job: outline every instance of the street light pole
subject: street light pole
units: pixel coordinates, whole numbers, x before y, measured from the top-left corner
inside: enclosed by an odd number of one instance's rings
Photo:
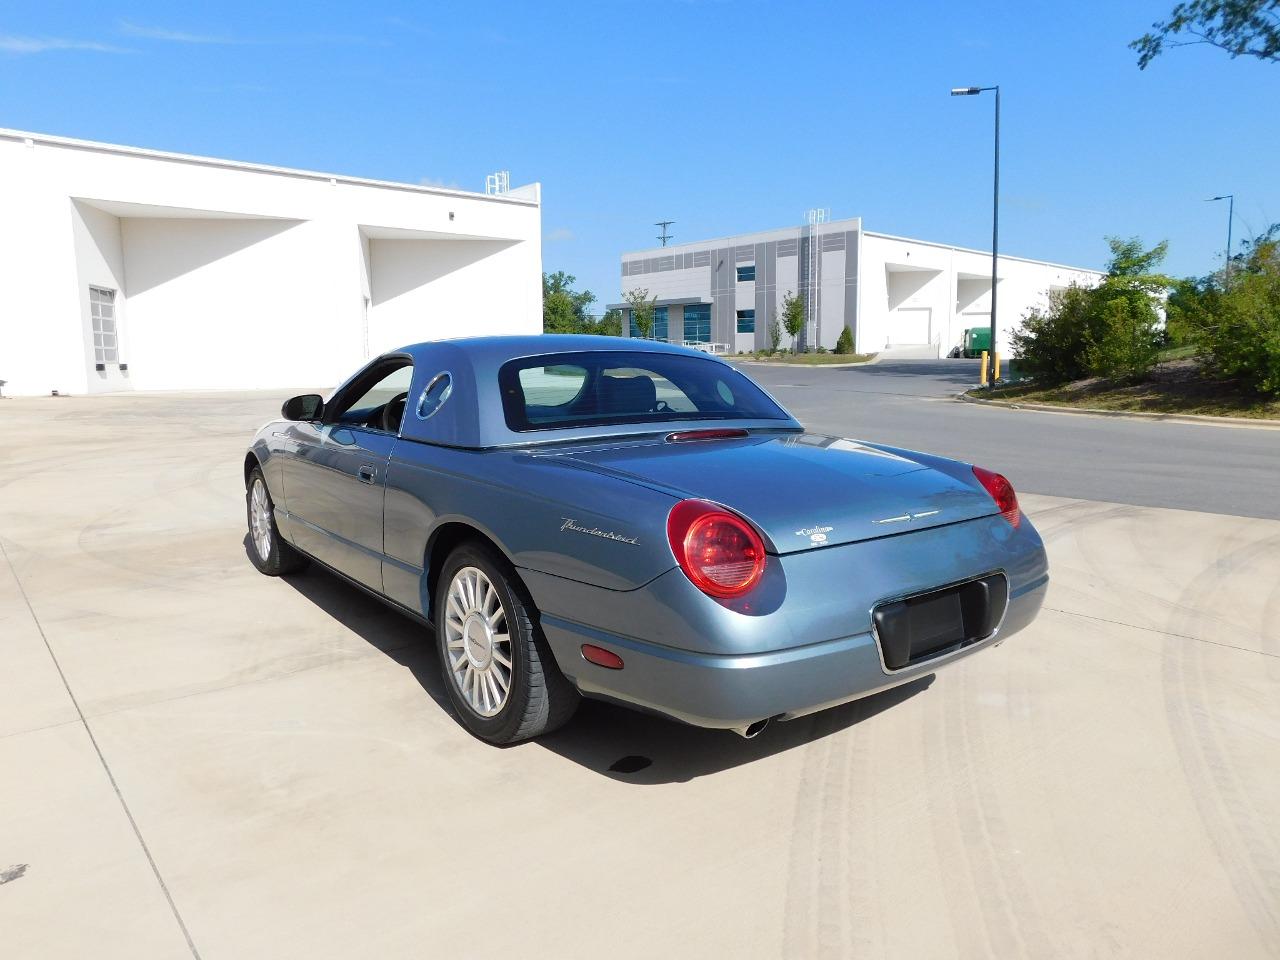
[[[1227,234],[1227,246],[1224,267],[1224,288],[1229,287],[1230,276],[1232,235],[1234,200],[1234,194],[1222,195],[1210,198],[1206,202],[1219,201],[1225,199],[1229,201],[1228,229]]]
[[[994,138],[993,216],[992,267],[990,323],[990,350],[993,362],[991,378],[988,382],[989,389],[994,389],[995,384],[994,369],[994,361],[997,345],[998,259],[999,210],[1000,154],[1000,85],[987,87],[951,88],[951,96],[971,96],[990,91],[995,92]]]

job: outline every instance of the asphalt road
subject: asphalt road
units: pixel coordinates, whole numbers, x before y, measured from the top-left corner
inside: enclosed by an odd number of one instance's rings
[[[954,395],[978,381],[977,360],[887,362],[844,369],[743,365],[742,369],[771,392],[811,430],[925,451],[977,463],[1006,474],[1019,491],[1074,498],[1280,520],[1280,430],[997,409],[953,401]]]

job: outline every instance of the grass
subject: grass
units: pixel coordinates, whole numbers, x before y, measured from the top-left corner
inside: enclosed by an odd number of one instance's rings
[[[1260,396],[1244,389],[1236,381],[1216,380],[1204,375],[1199,361],[1186,353],[1159,365],[1147,380],[1135,383],[1093,378],[1053,387],[1022,384],[995,388],[994,392],[981,388],[968,391],[968,396],[1011,402],[1035,403],[1089,409],[1165,414],[1182,414],[1239,417],[1261,419],[1280,419],[1280,399]]]
[[[805,365],[822,365],[860,363],[866,363],[877,355],[873,353],[868,354],[803,353],[799,354],[771,354],[760,352],[741,356],[739,359],[748,359],[759,362]]]
[[[1158,357],[1158,362],[1162,362],[1179,359],[1192,358],[1196,356],[1196,348],[1193,346],[1182,346],[1168,348],[1159,352]]]

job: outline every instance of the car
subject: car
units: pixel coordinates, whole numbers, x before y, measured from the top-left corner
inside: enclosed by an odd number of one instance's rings
[[[259,571],[272,577],[297,571],[313,560],[430,628],[449,697],[463,725],[479,738],[502,745],[550,732],[569,720],[581,697],[599,698],[697,725],[755,736],[772,720],[790,720],[915,680],[1013,636],[1037,616],[1049,580],[1044,546],[1006,478],[983,468],[890,446],[808,432],[782,405],[729,361],[684,347],[642,339],[540,334],[418,343],[375,358],[331,394],[293,396],[253,440],[244,459],[249,555]]]

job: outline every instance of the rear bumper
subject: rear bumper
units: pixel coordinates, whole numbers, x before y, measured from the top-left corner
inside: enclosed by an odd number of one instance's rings
[[[544,612],[541,625],[560,667],[584,694],[617,701],[703,727],[732,728],[770,717],[795,718],[904,684],[1006,639],[1033,621],[1043,601],[1048,581],[1048,573],[1013,588],[1004,618],[994,635],[964,648],[893,672],[885,670],[874,633],[868,632],[772,652],[735,655],[719,655],[677,649],[610,633]],[[617,652],[626,664],[622,670],[610,670],[588,662],[580,655],[583,643],[595,644]]]

